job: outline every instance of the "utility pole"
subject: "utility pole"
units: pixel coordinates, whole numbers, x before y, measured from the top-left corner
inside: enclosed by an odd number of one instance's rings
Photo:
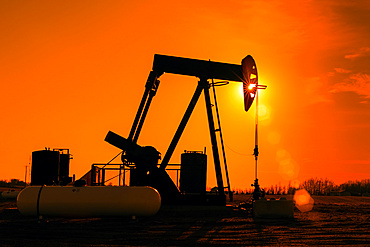
[[[25,182],[27,185],[27,175],[30,181],[31,179],[31,167],[32,157],[30,154],[29,159],[29,163],[27,167],[26,165],[25,178]],[[29,166],[29,171],[28,169]]]
[[[27,185],[27,173],[28,167],[26,164],[25,169],[25,182]]]

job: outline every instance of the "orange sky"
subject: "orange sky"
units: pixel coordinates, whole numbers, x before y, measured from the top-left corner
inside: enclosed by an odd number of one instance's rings
[[[350,180],[370,178],[370,34],[369,1],[326,1],[216,1],[0,1],[0,78],[1,84],[0,179],[18,178],[24,180],[24,172],[32,152],[46,148],[69,148],[74,157],[71,163],[71,174],[81,177],[93,164],[107,162],[120,151],[103,140],[109,129],[127,138],[140,101],[146,80],[152,66],[154,53],[239,64],[248,53],[256,60],[260,81],[269,86],[261,95],[260,101],[267,113],[260,121],[260,149],[259,178],[262,186],[268,187],[272,184],[300,181],[313,177],[329,178],[338,184]],[[244,113],[239,83],[233,82],[226,86],[217,88],[217,93],[231,184],[235,188],[247,188],[254,181],[254,106],[248,113]],[[166,74],[160,78],[161,84],[151,106],[138,143],[155,147],[164,155],[196,87],[197,78]],[[178,163],[183,150],[202,150],[207,146],[208,160],[208,186],[216,186],[204,100],[202,96],[170,162]]]

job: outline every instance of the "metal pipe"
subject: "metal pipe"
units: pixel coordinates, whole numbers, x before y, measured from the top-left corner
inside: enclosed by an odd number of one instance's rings
[[[91,184],[92,186],[96,185],[96,166],[93,164],[92,163],[90,175],[91,177]]]

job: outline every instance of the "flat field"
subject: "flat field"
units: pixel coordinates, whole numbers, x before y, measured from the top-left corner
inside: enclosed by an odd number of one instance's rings
[[[40,222],[35,218],[22,216],[17,210],[15,201],[0,201],[0,246],[7,246],[195,246],[221,245],[228,246],[236,245],[247,246],[283,246],[306,245],[310,246],[325,245],[370,246],[370,197],[313,196],[315,203],[312,211],[303,213],[295,209],[295,218],[291,220],[254,220],[246,211],[228,208],[227,210],[216,207],[184,207],[179,210],[172,208],[168,208],[151,217],[144,217],[133,220],[129,218],[95,218],[81,219],[47,218]],[[234,205],[248,199],[249,195],[235,195]]]

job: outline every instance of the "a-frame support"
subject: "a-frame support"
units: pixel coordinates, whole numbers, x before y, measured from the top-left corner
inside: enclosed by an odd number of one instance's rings
[[[210,88],[207,79],[201,78],[194,94],[185,113],[175,134],[165,155],[160,166],[161,169],[165,169],[185,128],[188,121],[191,115],[200,96],[202,91],[204,92],[207,115],[213,154],[215,170],[218,189],[219,196],[221,202],[225,201],[225,195],[222,174],[219,154],[215,130],[214,120],[212,110],[212,106],[210,98],[209,89]]]

